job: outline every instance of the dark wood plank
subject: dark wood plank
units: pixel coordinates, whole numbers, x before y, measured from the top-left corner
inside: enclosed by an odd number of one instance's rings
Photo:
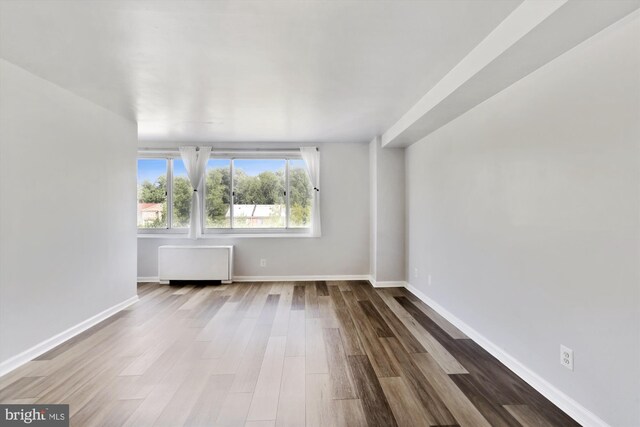
[[[315,282],[307,282],[305,285],[305,318],[319,318],[319,309],[317,293],[315,285]]]
[[[379,312],[394,332],[396,336],[409,353],[417,353],[428,352],[419,341],[407,328],[400,320],[379,295],[373,287],[370,291],[370,299]]]
[[[331,397],[334,399],[352,399],[357,398],[353,385],[339,329],[329,328],[323,330],[324,339],[326,348],[327,360],[329,368],[331,388]]]
[[[417,307],[407,297],[395,297],[402,307],[430,334],[468,371],[476,376],[482,383],[487,393],[495,397],[495,402],[501,404],[525,404],[523,397],[512,388],[509,381],[505,382],[499,371],[495,372],[494,362],[489,354],[474,345],[473,341],[466,339],[454,340],[437,324]]]
[[[344,299],[340,290],[338,286],[330,286],[329,289],[329,295],[331,298],[332,302],[336,308],[336,309],[347,308]]]
[[[292,300],[291,310],[305,310],[305,293],[306,285],[295,285],[294,288]]]
[[[369,296],[367,292],[368,288],[372,288],[370,283],[367,281],[351,281],[350,286],[351,290],[357,301],[364,301],[369,300]]]
[[[351,355],[348,358],[350,368],[354,378],[354,382],[359,396],[362,402],[366,419],[370,426],[396,426],[397,424],[385,395],[367,356]]]
[[[367,300],[363,300],[358,302],[371,325],[375,332],[378,337],[391,337],[395,336],[393,332],[390,328],[385,320],[381,316],[373,305],[371,301]]]
[[[371,361],[378,376],[381,377],[395,377],[400,375],[396,367],[392,362],[389,356],[385,351],[380,339],[376,334],[373,328],[366,319],[366,315],[363,311],[353,292],[342,292],[343,296],[354,324],[365,350]]]
[[[328,286],[327,285],[326,281],[319,281],[315,283],[317,294],[319,296],[329,296]]]
[[[429,381],[423,374],[419,367],[414,364],[409,355],[396,338],[380,338],[386,351],[392,359],[416,396],[438,425],[451,425],[457,422],[436,391]]]
[[[519,427],[520,425],[503,406],[492,402],[485,395],[482,387],[477,384],[473,376],[469,374],[454,374],[448,376],[454,381],[458,387],[489,422],[495,427]]]
[[[490,396],[493,403],[501,405],[528,405],[540,411],[544,411],[545,418],[558,425],[577,425],[572,419],[511,371],[473,341],[469,339],[454,339],[406,297],[394,297],[416,320],[423,327],[442,344],[445,349],[474,377],[476,386],[482,388],[482,395]]]
[[[448,347],[444,344],[449,344],[454,340],[436,323],[423,312],[408,299],[405,297],[395,297],[396,301],[413,317],[419,322],[422,327],[426,330],[446,348]]]
[[[337,286],[332,286],[329,290],[331,300],[335,308],[335,313],[340,327],[340,331],[345,351],[347,355],[364,355],[365,352],[348,310],[348,309],[341,292]]]

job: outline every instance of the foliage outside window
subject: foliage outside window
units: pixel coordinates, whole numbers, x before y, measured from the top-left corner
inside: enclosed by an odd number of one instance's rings
[[[173,159],[172,175],[173,179],[172,188],[172,228],[188,228],[190,224],[190,218],[191,200],[193,189],[189,180],[183,161],[180,159]]]
[[[229,210],[231,202],[231,180],[230,169],[231,161],[228,159],[210,159],[207,164],[205,188],[205,219],[207,228],[230,228],[230,218],[227,214]]]
[[[311,226],[311,186],[302,159],[210,158],[207,164],[204,180],[204,189],[201,193],[205,222],[204,226],[212,232],[222,232],[226,229],[303,229]],[[180,158],[163,159],[138,159],[138,229],[178,229],[189,227],[192,189]],[[171,224],[167,223],[167,216],[171,214]],[[167,205],[171,206],[171,213],[167,212]],[[160,173],[163,166],[166,174]]]
[[[289,161],[289,186],[290,208],[290,220],[289,225],[293,228],[306,228],[311,226],[311,210],[312,190],[305,166],[304,161],[300,159],[293,159]]]
[[[168,161],[165,159],[140,159],[138,162],[138,199],[137,220],[138,228],[157,229],[162,229],[167,228],[167,170]]]

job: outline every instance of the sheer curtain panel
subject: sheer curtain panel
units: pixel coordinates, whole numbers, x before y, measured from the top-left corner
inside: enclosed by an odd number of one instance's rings
[[[312,193],[312,214],[311,235],[314,237],[321,237],[320,197],[320,159],[319,150],[315,147],[301,147],[300,150],[302,159],[304,160],[309,179],[313,188]]]
[[[202,219],[200,203],[200,198],[198,195],[202,188],[203,177],[205,168],[210,155],[211,147],[196,147],[188,146],[186,147],[180,147],[180,153],[189,179],[193,190],[191,201],[190,221],[189,234],[189,238],[196,239],[202,236]]]

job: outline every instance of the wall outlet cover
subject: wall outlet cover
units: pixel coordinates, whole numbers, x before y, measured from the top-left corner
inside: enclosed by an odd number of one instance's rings
[[[560,352],[560,361],[561,365],[573,371],[574,367],[574,365],[573,350],[563,345],[561,345]]]

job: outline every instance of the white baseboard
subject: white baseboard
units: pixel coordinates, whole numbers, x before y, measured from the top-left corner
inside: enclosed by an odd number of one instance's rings
[[[369,275],[305,275],[303,276],[233,276],[233,282],[266,282],[279,281],[277,282],[286,281],[338,281],[361,280],[369,280]]]
[[[417,297],[465,334],[512,371],[576,421],[586,427],[609,427],[609,425],[593,413],[584,407],[537,374],[464,322],[412,285],[407,283],[406,288]]]
[[[0,377],[14,370],[24,364],[45,353],[55,347],[124,309],[138,301],[138,296],[136,295],[97,314],[70,328],[26,350],[21,353],[6,360],[0,363]]]
[[[368,280],[371,278],[367,275],[307,275],[303,276],[233,276],[233,282],[265,282],[298,281],[339,281],[362,280]],[[148,277],[138,277],[136,282],[141,283],[149,282],[160,283],[159,279],[156,275],[155,277],[150,276]],[[396,283],[394,282],[378,282],[381,283]],[[402,285],[388,285],[396,287]],[[167,282],[161,282],[166,284]]]
[[[407,286],[407,282],[403,281],[376,281],[372,276],[368,276],[368,280],[374,288],[384,288],[401,287],[405,287]]]

